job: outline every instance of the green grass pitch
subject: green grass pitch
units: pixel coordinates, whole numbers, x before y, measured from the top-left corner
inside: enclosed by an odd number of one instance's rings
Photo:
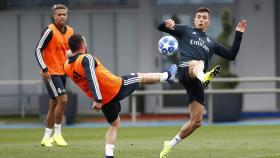
[[[187,139],[175,147],[169,157],[172,158],[280,158],[280,126],[206,126],[202,127]],[[61,147],[55,146],[51,148],[45,148],[40,146],[40,141],[44,131],[43,127],[42,129],[0,129],[0,158],[22,158],[26,157],[33,158],[104,158],[104,135],[107,128],[63,128],[64,137],[70,145],[66,147]],[[158,158],[164,140],[172,138],[181,127],[127,127],[120,129],[115,151],[115,157],[120,158]]]

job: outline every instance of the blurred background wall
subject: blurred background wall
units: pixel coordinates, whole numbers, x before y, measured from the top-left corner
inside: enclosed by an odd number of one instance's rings
[[[244,18],[248,20],[248,27],[242,42],[240,52],[235,62],[231,64],[232,71],[241,77],[264,76],[276,77],[280,75],[279,64],[279,27],[280,3],[275,0],[91,0],[63,0],[59,1],[27,0],[0,0],[0,80],[40,80],[39,67],[35,59],[34,50],[41,33],[50,22],[50,7],[56,3],[64,3],[70,8],[69,17],[69,24],[74,28],[76,33],[82,33],[87,39],[89,52],[100,58],[107,67],[116,74],[121,75],[133,72],[147,72],[164,71],[171,61],[157,53],[157,41],[163,34],[156,30],[156,26],[165,19],[176,16],[183,24],[192,25],[194,12],[199,6],[206,6],[213,9],[212,24],[207,33],[216,38],[222,31],[220,16],[225,8],[230,10],[232,18],[235,23]],[[47,93],[43,84],[41,89],[36,85],[0,85],[0,114],[18,114],[23,103],[27,113],[34,114],[38,113],[39,103],[37,94]],[[144,113],[180,113],[185,111],[186,103],[182,96],[172,96],[172,99],[166,99],[168,96],[147,96],[139,98],[139,105]],[[278,112],[277,108],[280,103],[277,94],[243,94],[243,111]],[[69,81],[67,86],[69,91],[78,94],[78,114],[89,114],[88,108],[91,104],[85,95],[74,85]],[[274,83],[240,83],[239,88],[257,87],[272,88],[279,85]],[[168,85],[164,84],[143,87],[143,89],[172,89]],[[130,109],[130,99],[124,99],[122,109],[122,113],[128,113]],[[234,32],[231,36],[231,42],[234,36]],[[17,96],[28,96],[23,98]]]

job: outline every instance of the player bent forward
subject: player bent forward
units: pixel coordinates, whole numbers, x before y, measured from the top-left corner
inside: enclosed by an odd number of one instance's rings
[[[106,153],[106,158],[113,158],[114,156],[113,152],[115,147],[114,145],[116,141],[117,135],[118,130],[120,126],[120,120],[119,113],[121,109],[120,101],[131,94],[142,84],[152,84],[160,82],[169,82],[171,85],[174,81],[176,72],[177,72],[177,66],[174,64],[170,66],[167,72],[159,73],[133,73],[120,77],[113,74],[103,66],[101,62],[95,57],[91,55],[86,53],[86,42],[83,36],[79,34],[75,34],[69,38],[68,44],[71,50],[68,54],[68,59],[65,63],[64,68],[67,76],[71,78],[86,94],[93,102],[92,108],[96,111],[98,111],[101,109],[105,117],[110,125],[106,133],[105,137],[106,145],[105,149]]]

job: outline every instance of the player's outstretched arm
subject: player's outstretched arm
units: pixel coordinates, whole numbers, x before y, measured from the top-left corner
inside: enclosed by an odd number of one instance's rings
[[[215,46],[215,54],[219,55],[220,56],[230,60],[234,60],[235,59],[240,47],[241,42],[242,38],[242,34],[246,31],[247,23],[247,21],[243,19],[238,24],[236,28],[236,33],[234,41],[232,46],[230,50],[227,49],[222,45],[218,43]]]
[[[169,19],[165,21],[165,27],[170,30],[174,30],[175,22],[173,21],[175,20]]]
[[[183,26],[179,26],[175,24],[174,20],[170,19],[167,19],[167,20],[163,22],[159,25],[158,25],[157,29],[160,31],[165,32],[177,37],[182,36],[180,35],[184,34],[184,27],[186,26],[181,25]]]
[[[237,31],[244,33],[246,30],[247,25],[247,21],[243,19],[244,20],[241,20],[238,24],[236,28],[236,32]]]

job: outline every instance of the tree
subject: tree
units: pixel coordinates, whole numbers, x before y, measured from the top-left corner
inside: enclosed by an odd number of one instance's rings
[[[218,36],[217,41],[222,44],[227,48],[230,48],[229,39],[230,36],[234,28],[233,24],[233,20],[231,18],[230,11],[227,9],[225,9],[221,15],[221,21],[223,29],[223,32]],[[237,75],[231,72],[230,71],[230,61],[215,55],[212,60],[211,67],[213,67],[213,65],[219,65],[222,67],[222,71],[219,73],[219,77],[237,77]],[[217,89],[234,89],[237,85],[239,83],[235,82],[226,82],[222,83],[213,83],[213,87]]]

